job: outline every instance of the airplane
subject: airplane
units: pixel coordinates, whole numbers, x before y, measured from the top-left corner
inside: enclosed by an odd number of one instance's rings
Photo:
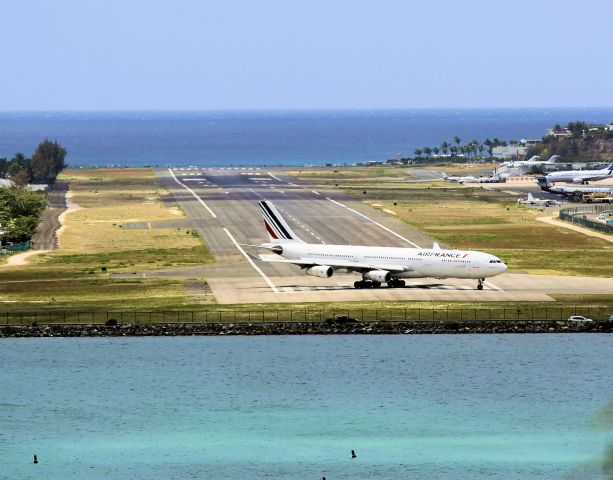
[[[461,184],[466,183],[480,183],[480,179],[474,176],[449,176],[444,172],[442,172],[442,177],[445,181],[456,182]]]
[[[558,182],[562,182],[580,184],[586,184],[590,181],[598,180],[613,177],[613,164],[611,164],[602,170],[578,170],[555,172],[550,173],[546,176],[547,180],[553,183]]]
[[[542,199],[536,198],[529,192],[526,200],[518,199],[518,204],[524,205],[541,206],[549,207],[550,206],[558,206],[562,204],[559,201],[550,199]]]
[[[258,202],[270,241],[255,246],[269,250],[275,254],[260,255],[261,261],[292,264],[304,269],[306,274],[322,278],[330,278],[336,270],[344,270],[361,274],[363,279],[354,282],[354,288],[379,288],[383,282],[390,288],[405,288],[405,278],[435,278],[439,279],[452,278],[477,279],[477,289],[482,290],[485,279],[503,273],[508,267],[497,257],[487,253],[468,250],[451,250],[443,249],[435,242],[432,249],[371,246],[312,244],[306,243],[295,234],[270,200]]]
[[[544,176],[537,177],[537,181],[541,189],[541,190],[566,196],[571,196],[576,195],[576,196],[593,193],[598,193],[613,194],[613,187],[605,187],[565,186],[555,186]]]
[[[513,160],[506,162],[502,163],[501,166],[514,167],[529,167],[535,165],[551,165],[555,164],[560,157],[559,155],[554,155],[550,157],[547,161],[542,161],[539,156],[536,155],[525,161],[513,161]]]

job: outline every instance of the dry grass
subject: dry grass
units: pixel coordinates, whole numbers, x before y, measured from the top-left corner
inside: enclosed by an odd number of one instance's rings
[[[199,264],[211,261],[212,256],[196,232],[182,228],[147,228],[149,222],[185,218],[176,205],[163,203],[162,196],[167,193],[150,169],[86,170],[66,170],[58,180],[70,182],[72,200],[82,208],[68,214],[58,250],[33,258],[31,264],[17,268],[5,267],[2,272],[4,281],[0,288],[0,302],[10,305],[14,302],[24,305],[46,304],[65,307],[75,305],[108,308],[112,306],[151,308],[183,304],[192,300],[182,281],[137,278],[128,280],[114,280],[110,274],[117,272],[142,272],[180,265]],[[130,230],[124,225],[138,221],[143,228]]]
[[[542,216],[542,212],[515,204],[481,200],[474,198],[446,202],[442,196],[438,201],[400,201],[396,206],[388,202],[378,202],[382,209],[392,210],[403,220],[449,247],[456,248],[483,250],[501,257],[512,270],[546,274],[574,274],[609,277],[613,274],[613,247],[609,242],[577,232],[537,221],[535,217]]]
[[[82,208],[68,215],[66,221],[67,228],[61,239],[62,253],[111,252],[130,250],[143,250],[155,248],[191,248],[199,245],[201,240],[188,235],[182,234],[175,229],[154,229],[128,230],[123,228],[123,224],[139,222],[147,223],[162,220],[180,219],[184,217],[183,213],[175,207],[170,208],[161,201],[160,195],[162,191],[151,170],[137,169],[133,170],[122,170],[70,171],[65,176],[71,183],[72,200]]]

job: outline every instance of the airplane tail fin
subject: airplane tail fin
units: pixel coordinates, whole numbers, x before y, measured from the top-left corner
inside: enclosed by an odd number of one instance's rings
[[[528,193],[528,201],[533,201],[534,199],[533,195],[531,194],[533,193]]]
[[[447,173],[443,172],[442,173],[442,177],[443,179],[447,179],[448,177]]]
[[[540,176],[542,177],[537,177],[537,181],[539,186],[540,186],[541,190],[548,190],[551,186],[552,185],[549,181],[545,176]]]
[[[294,242],[305,243],[298,237],[297,237],[287,223],[279,213],[275,206],[269,201],[260,201],[259,206],[263,216],[266,229],[271,242]]]
[[[548,164],[555,164],[558,160],[560,157],[560,155],[552,155],[547,161]]]

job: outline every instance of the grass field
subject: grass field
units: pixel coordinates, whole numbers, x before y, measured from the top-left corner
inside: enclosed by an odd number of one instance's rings
[[[163,201],[167,192],[162,188],[151,169],[93,170],[66,170],[58,180],[70,182],[71,201],[80,207],[66,216],[65,228],[60,236],[60,248],[50,253],[32,257],[30,265],[15,267],[3,267],[1,273],[3,280],[0,284],[0,300],[6,308],[33,306],[45,304],[68,308],[76,304],[89,307],[117,306],[140,307],[180,305],[191,301],[182,281],[138,278],[125,280],[110,278],[113,273],[141,272],[179,265],[199,264],[212,261],[212,256],[197,233],[189,229],[165,228],[147,228],[150,222],[181,219],[185,216],[176,205]],[[130,223],[144,224],[140,229],[125,228]]]
[[[371,167],[350,168],[346,170],[340,169],[332,176],[329,170],[326,177],[323,171],[311,176],[301,174],[300,178],[318,183],[322,187],[336,187],[362,201],[382,210],[391,211],[408,224],[415,227],[442,244],[451,248],[483,250],[498,256],[509,265],[511,270],[537,274],[565,274],[613,277],[613,244],[578,232],[538,221],[536,217],[549,215],[537,209],[517,205],[516,198],[502,191],[485,189],[485,185],[460,185],[437,181],[413,183],[402,183],[412,169],[395,167],[382,167],[389,178],[370,178],[366,173],[377,170]],[[492,166],[488,165],[472,165],[443,164],[431,167],[452,174],[466,175]]]

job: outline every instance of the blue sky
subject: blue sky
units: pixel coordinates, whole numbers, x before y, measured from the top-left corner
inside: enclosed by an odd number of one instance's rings
[[[2,38],[0,45],[0,110],[181,109],[500,107],[613,106],[613,74],[611,25],[613,2],[605,0],[474,1],[432,0],[425,1],[297,0],[176,0],[172,1],[140,0],[29,0],[1,2]]]

